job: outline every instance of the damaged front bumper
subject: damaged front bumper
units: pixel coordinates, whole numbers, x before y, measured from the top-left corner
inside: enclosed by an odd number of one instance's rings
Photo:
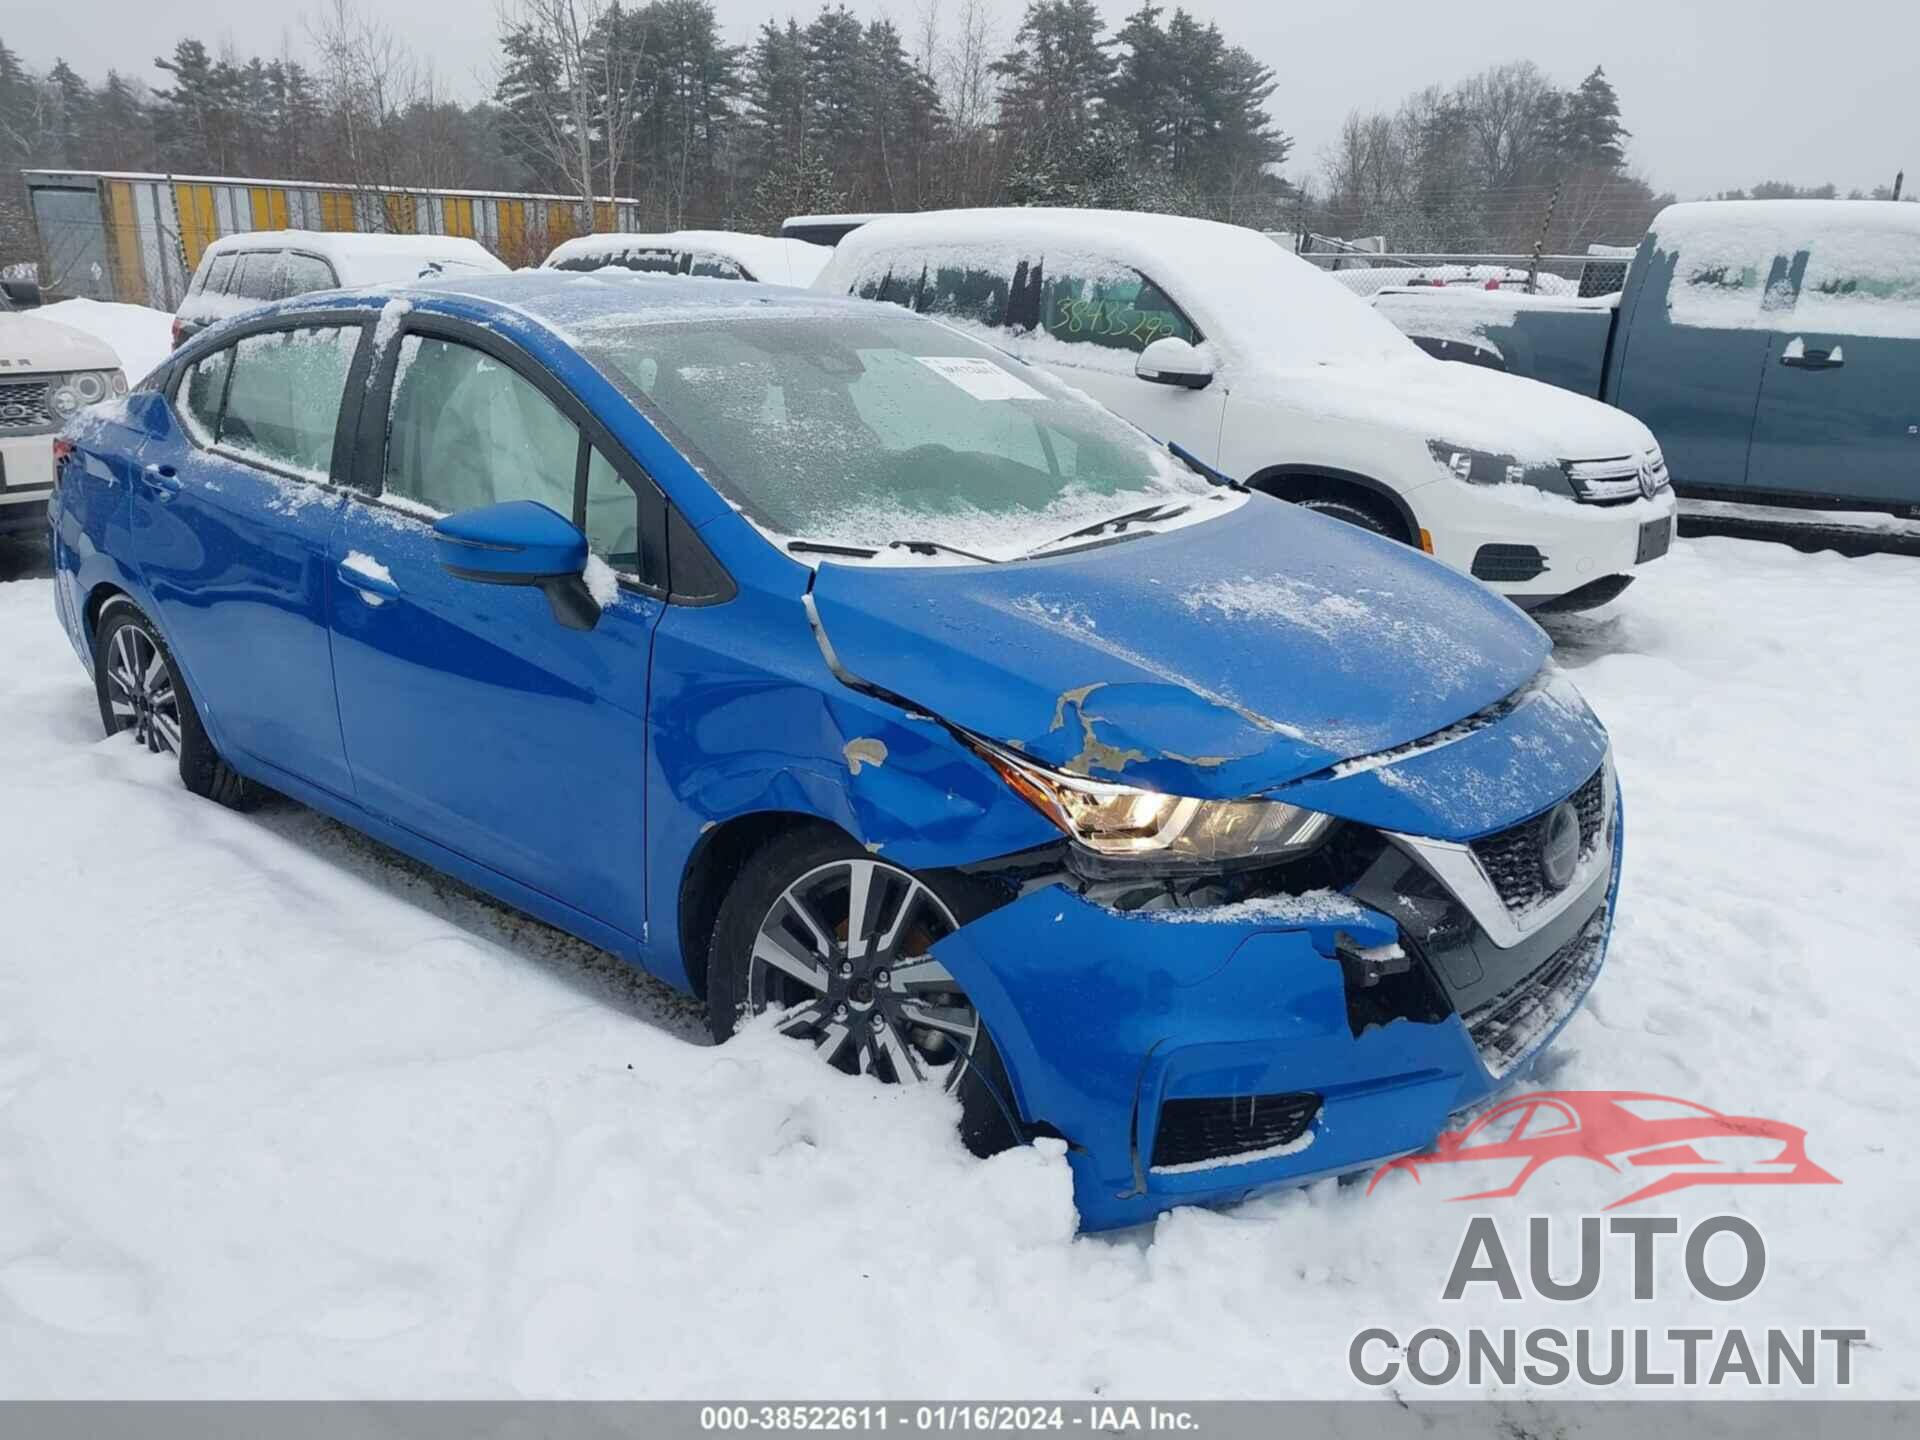
[[[1614,912],[1621,830],[1617,784],[1608,764],[1597,772],[1607,804],[1576,877],[1553,899],[1495,919],[1485,892],[1459,895],[1429,840],[1383,832],[1359,876],[1338,895],[1326,892],[1186,910],[1115,910],[1057,883],[1036,888],[946,937],[935,951],[965,987],[999,1044],[1024,1121],[1068,1140],[1082,1225],[1095,1230],[1138,1223],[1176,1205],[1229,1203],[1261,1190],[1351,1172],[1427,1146],[1455,1114],[1517,1078],[1575,1010],[1599,972]]]

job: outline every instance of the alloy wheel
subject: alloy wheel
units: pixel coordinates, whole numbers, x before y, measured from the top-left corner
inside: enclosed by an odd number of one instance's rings
[[[136,740],[155,753],[180,753],[182,741],[179,697],[170,668],[153,637],[136,623],[122,625],[112,636],[107,669],[108,699],[113,715],[120,728],[134,730]]]
[[[751,1014],[778,1011],[780,1032],[808,1042],[821,1060],[849,1073],[868,1073],[898,1083],[937,1083],[949,1091],[960,1081],[980,1040],[980,1018],[944,965],[929,953],[934,944],[959,927],[951,911],[932,890],[905,870],[870,859],[845,859],[818,866],[790,884],[773,903],[757,930],[749,967],[748,1008]]]

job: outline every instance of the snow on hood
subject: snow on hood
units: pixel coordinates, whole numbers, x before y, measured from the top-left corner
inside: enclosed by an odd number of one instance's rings
[[[1259,496],[1228,519],[1055,558],[993,566],[906,571],[821,565],[811,593],[821,630],[841,670],[961,727],[1070,773],[1214,799],[1249,795],[1431,735],[1512,694],[1538,674],[1551,647],[1545,635],[1511,603],[1417,552],[1278,501]]]
[[[1540,463],[1633,456],[1656,446],[1654,437],[1644,424],[1619,409],[1554,386],[1479,366],[1437,360],[1417,351],[1394,364],[1316,366],[1275,376],[1257,392],[1262,401],[1317,416],[1354,421],[1389,430]]]
[[[0,375],[35,372],[122,368],[120,358],[110,345],[81,329],[30,314],[0,312],[0,360],[7,362]]]

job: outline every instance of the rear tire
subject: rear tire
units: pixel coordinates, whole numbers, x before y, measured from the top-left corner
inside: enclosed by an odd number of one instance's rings
[[[94,672],[101,719],[108,736],[127,732],[153,753],[176,755],[181,780],[189,791],[233,809],[245,808],[254,797],[247,781],[221,758],[206,733],[177,664],[153,623],[131,600],[116,596],[102,608],[95,630]]]
[[[1023,1141],[1007,1073],[984,1023],[952,976],[928,953],[939,940],[989,908],[991,893],[961,875],[920,876],[878,858],[831,826],[811,825],[775,836],[745,861],[717,916],[708,958],[708,1021],[716,1042],[725,1042],[746,1020],[770,1010],[781,1013],[780,1029],[842,1072],[867,1074],[887,1083],[939,1083],[962,1102],[961,1136],[975,1155],[991,1155]],[[865,916],[856,924],[854,895],[865,900]]]

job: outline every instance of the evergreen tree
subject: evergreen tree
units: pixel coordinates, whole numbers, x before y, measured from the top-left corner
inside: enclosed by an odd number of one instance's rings
[[[991,68],[1000,81],[999,123],[1025,143],[1035,137],[1076,136],[1091,130],[1098,116],[1100,98],[1114,78],[1113,41],[1102,37],[1106,24],[1091,0],[1029,0],[1012,48]]]
[[[1564,159],[1575,166],[1619,170],[1626,162],[1624,143],[1631,135],[1620,123],[1620,111],[1617,97],[1601,66],[1596,66],[1577,87],[1565,96],[1559,123],[1559,148]]]

